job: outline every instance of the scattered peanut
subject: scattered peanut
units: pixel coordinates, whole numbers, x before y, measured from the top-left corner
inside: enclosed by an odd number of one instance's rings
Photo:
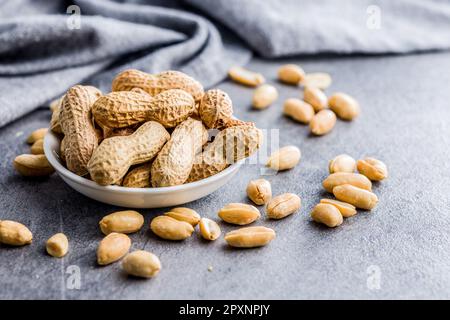
[[[149,278],[154,277],[158,274],[161,269],[161,264],[159,258],[155,255],[149,252],[141,250],[137,250],[127,254],[123,260],[122,265],[123,270],[128,274],[133,276],[145,278]]]
[[[332,81],[332,80],[331,76],[327,73],[317,72],[319,73],[307,73],[304,77],[304,78],[300,83],[302,86],[307,87],[315,87],[323,90],[327,88],[331,85]]]
[[[351,204],[358,208],[369,210],[373,209],[376,205],[378,201],[377,196],[373,193],[367,190],[359,188],[349,184],[343,184],[345,185],[340,185],[333,188],[333,193],[338,200]]]
[[[44,140],[43,139],[39,139],[35,141],[31,147],[30,152],[35,155],[40,154],[44,154],[44,149],[43,144]]]
[[[338,209],[334,205],[324,203],[320,203],[315,206],[311,212],[311,216],[313,220],[319,223],[322,223],[329,227],[336,227],[342,224],[343,220],[343,217]]]
[[[26,140],[28,144],[34,144],[37,140],[44,139],[44,137],[48,131],[48,128],[42,128],[34,131],[28,136],[27,140]]]
[[[257,109],[264,109],[271,105],[278,97],[278,93],[277,89],[273,86],[268,84],[264,84],[260,86],[254,91],[252,103],[253,107]]]
[[[248,227],[242,228],[229,232],[225,235],[225,239],[228,244],[233,247],[246,248],[260,247],[266,245],[275,238],[276,235],[274,230],[266,227],[258,226],[253,227]]]
[[[319,111],[324,109],[327,108],[328,101],[326,96],[324,92],[318,88],[316,87],[305,87],[303,100],[308,103],[313,107],[315,112],[319,112]]]
[[[122,186],[126,187],[139,188],[147,188],[151,187],[150,173],[151,167],[151,161],[138,166],[129,171],[125,176],[122,182]]]
[[[160,151],[153,162],[151,168],[151,179],[153,187],[165,187],[183,184],[188,178],[195,160],[196,155],[207,141],[208,137],[207,131],[201,121],[196,120],[189,118],[176,127],[169,140]]]
[[[170,136],[161,124],[153,121],[150,121],[145,123],[140,127],[130,136],[121,136],[105,139],[93,153],[91,158],[87,166],[92,179],[100,185],[108,185],[116,183],[122,179],[127,172],[130,166],[146,162],[150,160],[159,152]]]
[[[204,239],[212,241],[215,240],[220,237],[221,233],[221,231],[219,225],[214,221],[210,219],[206,218],[202,218],[199,223],[200,234]]]
[[[329,204],[334,206],[339,210],[343,217],[350,217],[356,214],[357,212],[355,206],[352,205],[348,203],[336,200],[328,199],[322,199],[321,198],[320,203]]]
[[[239,203],[230,203],[219,210],[218,214],[221,219],[228,223],[240,225],[246,225],[251,223],[255,221],[260,218],[261,214],[257,208],[251,205]]]
[[[256,179],[258,180],[254,180],[250,181],[247,187],[246,191],[249,198],[257,205],[263,205],[265,204],[271,199],[272,195],[271,185],[270,182],[264,179]]]
[[[163,216],[159,216],[153,219],[150,226],[151,230],[158,236],[164,239],[169,240],[183,240],[190,237],[194,231],[194,229],[192,225],[184,221],[180,221],[168,216],[164,215]]]
[[[127,234],[132,233],[139,231],[144,223],[144,218],[139,212],[131,210],[127,210],[125,211],[118,211],[110,214],[102,218],[99,224],[101,231],[106,235],[114,232]]]
[[[288,84],[297,85],[302,81],[304,80],[305,74],[304,70],[299,66],[294,64],[288,64],[281,66],[278,70],[278,77],[280,81]]]
[[[388,170],[386,165],[381,161],[377,159],[368,157],[357,161],[357,168],[360,173],[364,175],[369,179],[373,181],[380,181],[388,177]]]
[[[98,144],[98,139],[92,119],[91,114],[91,108],[95,101],[101,96],[101,92],[94,87],[77,85],[69,89],[63,99],[59,119],[64,138],[66,140],[64,153],[67,168],[78,175],[82,176],[87,174],[87,164],[94,150]]]
[[[253,72],[244,68],[240,67],[232,67],[228,72],[229,77],[234,81],[240,84],[255,87],[264,83],[265,79],[261,74]]]
[[[46,250],[48,254],[54,257],[60,258],[65,256],[67,254],[69,246],[68,240],[67,236],[62,233],[57,233],[48,239],[46,243]]]
[[[301,199],[297,195],[290,193],[285,193],[275,197],[271,199],[267,205],[267,216],[272,219],[281,219],[286,217],[292,214],[300,209],[301,205]]]
[[[267,162],[266,165],[272,169],[278,171],[291,169],[295,167],[299,162],[301,157],[301,153],[300,149],[295,146],[285,146],[276,151],[272,153]]]
[[[334,127],[336,123],[336,116],[333,111],[326,109],[320,111],[311,119],[310,124],[310,129],[312,134],[317,135],[323,135],[329,133]]]
[[[121,233],[116,233],[114,232],[109,234],[101,241],[97,250],[97,263],[100,265],[105,265],[110,264],[119,260],[128,253],[131,246],[131,242],[130,238],[126,235]]]
[[[295,98],[290,98],[285,101],[283,108],[284,114],[301,123],[308,124],[311,120],[315,114],[314,109],[310,104],[299,99]]]
[[[338,117],[344,120],[352,120],[360,114],[360,108],[358,102],[352,97],[344,93],[338,92],[329,97],[328,103],[331,110],[335,112]]]
[[[337,186],[345,184],[349,184],[369,191],[372,189],[372,182],[363,175],[355,173],[338,172],[329,175],[323,182],[322,184],[324,188],[327,192],[333,192],[333,188]]]
[[[329,172],[330,174],[338,172],[346,172],[351,173],[355,172],[356,166],[356,161],[350,156],[345,154],[341,154],[329,161]]]
[[[207,128],[219,128],[223,127],[226,123],[230,121],[233,113],[233,109],[232,102],[228,94],[223,91],[219,89],[215,89],[206,91],[201,101],[199,108],[199,114],[203,122]]]
[[[33,155],[31,154],[23,154],[18,156],[14,160],[14,167],[21,175],[25,176],[34,177],[47,176],[53,173],[54,169],[50,164],[44,154]]]
[[[118,74],[112,82],[112,91],[130,91],[137,88],[141,89],[150,95],[155,96],[162,92],[173,89],[180,89],[190,94],[196,101],[200,101],[203,94],[203,86],[197,81],[188,75],[178,71],[165,71],[155,75],[150,74],[134,69],[129,69]]]
[[[21,246],[32,243],[33,236],[30,230],[24,225],[18,222],[7,220],[0,220],[0,243],[15,246]]]
[[[199,223],[201,218],[199,214],[194,210],[189,208],[181,207],[177,207],[179,208],[174,208],[164,214],[179,221],[183,221],[188,223],[192,225],[194,227]]]

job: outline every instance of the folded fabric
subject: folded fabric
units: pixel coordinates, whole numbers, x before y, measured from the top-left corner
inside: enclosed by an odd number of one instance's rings
[[[78,83],[87,83],[95,85],[105,92],[109,91],[112,78],[116,73],[128,68],[136,68],[152,73],[169,69],[177,69],[192,75],[208,87],[222,80],[231,65],[245,64],[254,52],[266,58],[326,52],[341,53],[404,53],[427,50],[450,49],[450,2],[446,0],[339,0],[141,0],[0,0],[0,127],[63,94],[71,86]]]

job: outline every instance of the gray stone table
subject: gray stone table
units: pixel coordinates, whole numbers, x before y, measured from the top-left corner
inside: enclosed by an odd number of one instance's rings
[[[99,268],[95,261],[96,248],[102,236],[97,225],[102,216],[119,208],[97,202],[75,192],[56,175],[40,181],[25,179],[14,172],[12,162],[15,156],[29,151],[24,138],[34,129],[47,125],[50,115],[49,110],[40,110],[0,130],[1,177],[0,219],[13,219],[25,223],[34,233],[34,243],[22,248],[0,247],[0,298],[101,299],[237,299],[346,298],[355,299],[450,298],[450,53],[438,53],[406,56],[364,57],[324,57],[288,59],[276,61],[253,60],[249,67],[261,72],[280,89],[280,99],[265,111],[252,111],[250,105],[252,90],[226,81],[218,86],[231,94],[238,118],[255,121],[260,128],[279,130],[280,145],[294,144],[302,149],[302,162],[291,171],[268,176],[275,194],[291,192],[301,195],[302,211],[281,221],[268,221],[264,217],[255,224],[275,228],[278,237],[267,247],[251,250],[230,250],[222,238],[212,243],[203,242],[196,234],[184,242],[172,243],[158,239],[148,231],[148,224],[155,215],[163,213],[166,209],[142,210],[146,220],[144,230],[131,236],[134,249],[146,249],[160,256],[163,268],[158,277],[150,280],[131,279],[121,272],[119,263]],[[390,171],[390,178],[374,185],[374,192],[380,197],[379,205],[371,212],[364,212],[345,220],[341,228],[329,229],[311,222],[309,211],[324,195],[320,184],[327,174],[327,160],[340,153],[348,153],[356,158],[371,155],[386,161]],[[354,122],[338,122],[333,132],[321,138],[309,136],[307,127],[296,123],[281,115],[282,102],[287,98],[299,96],[299,89],[276,83],[276,67],[285,62],[299,63],[308,71],[324,71],[332,74],[334,82],[328,93],[338,89],[352,94],[361,102],[362,115]],[[224,187],[210,195],[187,205],[203,215],[216,219],[217,209],[230,202],[247,202],[245,188],[249,180],[259,177],[262,165],[248,164]],[[70,253],[62,260],[45,255],[44,243],[47,238],[57,232],[65,232],[70,239]],[[233,226],[221,224],[223,232],[233,230]]]

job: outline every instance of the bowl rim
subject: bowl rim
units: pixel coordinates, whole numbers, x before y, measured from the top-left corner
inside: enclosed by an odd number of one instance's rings
[[[182,191],[187,191],[208,185],[231,173],[235,170],[239,170],[240,167],[245,160],[245,159],[238,161],[222,171],[210,177],[197,181],[175,186],[151,188],[139,188],[118,186],[116,185],[102,186],[93,181],[77,175],[66,168],[62,165],[55,154],[60,155],[51,147],[52,139],[56,140],[60,143],[60,138],[55,133],[48,131],[44,138],[44,152],[49,162],[54,168],[57,173],[72,181],[95,190],[104,191],[115,193],[144,194],[160,194],[177,192]]]

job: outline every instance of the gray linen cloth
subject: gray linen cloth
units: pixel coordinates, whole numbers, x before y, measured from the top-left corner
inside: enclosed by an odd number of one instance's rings
[[[104,92],[110,90],[111,80],[116,73],[127,68],[136,68],[152,73],[168,69],[181,70],[199,79],[208,88],[224,78],[228,67],[247,63],[253,52],[267,58],[303,54],[328,53],[404,53],[431,50],[450,49],[450,0],[223,0],[33,0],[0,0],[0,127],[33,110],[65,92],[72,84],[85,83],[96,85]],[[82,13],[79,17],[71,6],[76,4]],[[74,29],[74,21],[80,23]]]

